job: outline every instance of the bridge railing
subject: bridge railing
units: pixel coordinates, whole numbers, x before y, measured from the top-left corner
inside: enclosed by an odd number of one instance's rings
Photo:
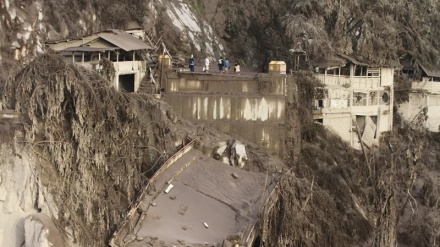
[[[252,246],[253,243],[258,235],[258,230],[260,230],[256,227],[260,224],[261,224],[262,220],[264,221],[265,214],[269,208],[270,210],[270,208],[274,205],[269,202],[275,200],[274,198],[280,193],[280,179],[277,183],[268,196],[264,203],[265,204],[260,205],[260,207],[258,219],[256,223],[249,226],[247,230],[245,235],[243,235],[242,243],[240,243],[244,246]],[[292,168],[288,170],[286,174],[289,174],[292,170]],[[265,194],[263,193],[262,197]]]
[[[124,219],[121,224],[113,234],[109,244],[113,247],[118,247],[121,246],[115,243],[119,234],[120,234],[131,218],[135,213],[145,197],[146,192],[148,191],[150,187],[160,175],[170,167],[176,161],[181,157],[192,149],[194,145],[194,139],[186,145],[181,149],[169,158],[158,170],[148,182],[144,189],[143,189],[141,194],[139,195],[137,200],[131,206],[131,208]]]

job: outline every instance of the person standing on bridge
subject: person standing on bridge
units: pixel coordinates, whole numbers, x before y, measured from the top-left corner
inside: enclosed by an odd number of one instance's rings
[[[238,60],[236,60],[234,66],[234,74],[239,75],[240,75],[240,64]]]
[[[194,58],[192,54],[189,60],[189,67],[192,73],[193,72],[194,72],[195,63],[195,59]]]
[[[208,73],[209,71],[209,65],[210,63],[208,55],[205,60],[204,72]]]
[[[224,62],[225,64],[225,73],[228,74],[229,74],[230,66],[230,62],[228,58],[226,58]]]
[[[220,74],[223,73],[224,68],[224,64],[223,57],[220,57],[219,61],[218,62],[219,72]]]

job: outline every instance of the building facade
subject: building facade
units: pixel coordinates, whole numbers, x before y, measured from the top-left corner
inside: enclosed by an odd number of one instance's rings
[[[379,139],[382,133],[392,130],[393,118],[393,83],[394,67],[380,67],[361,62],[348,56],[340,54],[331,59],[325,59],[313,62],[316,77],[324,86],[315,89],[314,116],[315,122],[319,122],[335,132],[345,141],[349,143],[354,148],[360,149],[362,144],[370,147],[378,144]]]
[[[58,52],[75,63],[89,69],[99,71],[103,70],[103,60],[111,61],[114,68],[114,74],[111,79],[114,87],[118,90],[129,92],[137,92],[141,82],[148,73],[149,55],[149,51],[153,50],[153,47],[144,42],[143,30],[109,30],[93,34],[79,38],[54,41],[50,41],[46,42],[46,46],[51,49]]]
[[[426,114],[428,117],[424,123],[425,127],[430,131],[434,132],[438,132],[440,128],[440,69],[430,68],[422,65],[410,57],[402,61],[403,68],[401,73],[411,80],[411,90],[409,94],[409,101],[399,104],[398,111],[401,116],[408,121],[413,121],[416,117],[419,114],[423,111],[427,111]]]

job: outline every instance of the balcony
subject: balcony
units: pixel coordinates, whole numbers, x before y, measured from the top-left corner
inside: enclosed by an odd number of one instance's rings
[[[349,86],[355,88],[376,88],[380,87],[380,77],[378,76],[355,76],[351,78],[350,76],[343,75],[315,74],[315,77],[319,80],[324,84],[326,85],[341,86]]]
[[[414,90],[422,90],[433,93],[440,93],[440,82],[434,81],[424,81],[420,82],[412,82],[412,87],[410,87]]]

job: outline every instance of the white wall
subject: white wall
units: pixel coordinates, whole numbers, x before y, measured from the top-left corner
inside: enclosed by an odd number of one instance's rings
[[[428,118],[425,123],[425,127],[427,127],[429,131],[435,132],[439,132],[440,118],[440,95],[434,95],[421,92],[414,92],[409,94],[409,102],[405,102],[399,105],[398,110],[399,114],[407,121],[412,121],[416,115],[420,113],[424,107],[428,107]]]
[[[351,143],[351,134],[352,122],[350,113],[340,113],[336,114],[330,114],[324,117],[323,121],[323,125],[327,127],[333,131],[341,137],[341,139],[349,143]]]

